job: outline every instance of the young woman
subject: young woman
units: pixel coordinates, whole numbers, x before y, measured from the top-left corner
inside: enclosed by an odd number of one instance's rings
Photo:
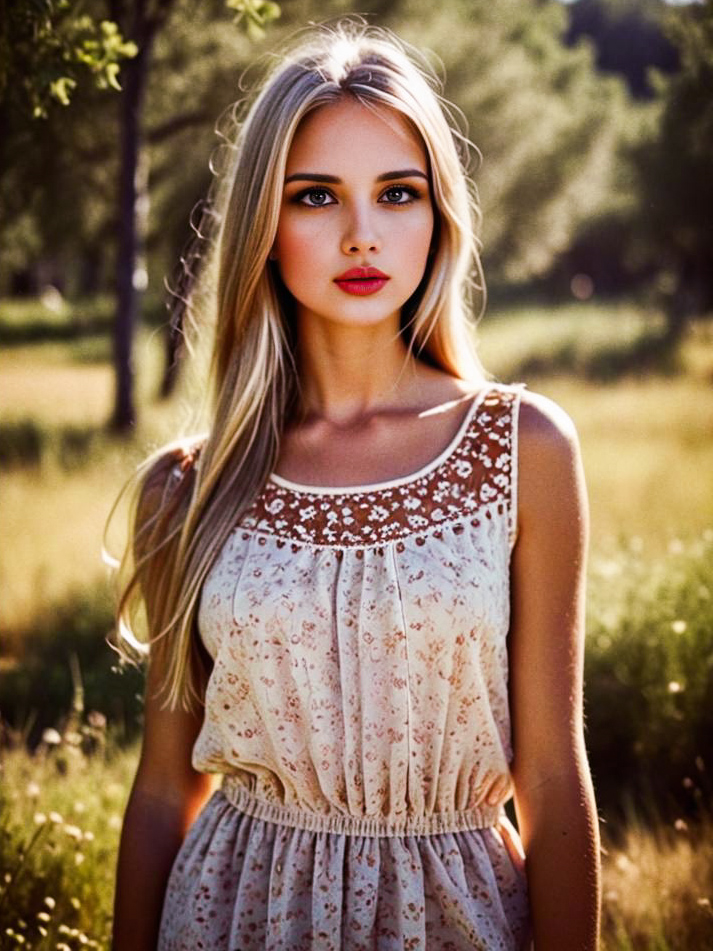
[[[219,241],[212,423],[205,439],[164,449],[145,468],[135,519],[136,572],[120,606],[123,617],[133,595],[144,598],[150,638],[144,744],[124,823],[119,860],[115,923],[115,951],[149,949],[521,949],[584,951],[597,945],[599,890],[597,825],[582,730],[583,611],[588,510],[576,434],[567,415],[546,398],[488,380],[475,355],[466,286],[479,265],[473,227],[477,209],[465,175],[460,138],[426,66],[389,34],[353,23],[317,31],[267,77],[242,126]],[[519,835],[502,808],[514,794]]]

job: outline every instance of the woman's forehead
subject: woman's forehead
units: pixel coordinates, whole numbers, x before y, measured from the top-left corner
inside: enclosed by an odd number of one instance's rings
[[[386,164],[390,167],[413,167],[425,172],[427,168],[426,150],[420,137],[407,118],[396,110],[380,104],[364,104],[351,96],[317,108],[304,118],[297,129],[289,150],[286,173],[332,171],[335,167]],[[314,167],[314,162],[330,165],[330,169]]]

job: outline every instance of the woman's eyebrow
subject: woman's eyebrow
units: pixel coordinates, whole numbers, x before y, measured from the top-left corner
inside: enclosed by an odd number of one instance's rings
[[[322,183],[341,184],[341,179],[332,175],[317,173],[298,172],[286,177],[285,184],[295,181],[309,181]]]
[[[320,173],[297,172],[290,175],[285,179],[285,184],[295,181],[306,181],[333,184],[342,184],[342,180],[336,176]],[[418,177],[428,180],[428,176],[423,172],[417,169],[405,169],[382,173],[376,177],[376,181],[382,182],[412,177]]]
[[[405,169],[385,173],[378,175],[376,181],[387,181],[404,178],[413,177],[419,177],[428,180],[428,176],[423,172],[417,169]]]

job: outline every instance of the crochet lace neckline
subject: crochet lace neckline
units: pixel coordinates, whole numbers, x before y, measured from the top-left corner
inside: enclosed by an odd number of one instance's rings
[[[357,485],[341,486],[326,486],[300,483],[286,478],[274,472],[269,474],[269,481],[284,489],[304,494],[333,494],[338,495],[365,492],[369,492],[398,487],[411,483],[427,475],[447,461],[454,453],[466,435],[476,411],[492,388],[489,384],[473,394],[469,394],[472,401],[455,435],[446,447],[434,458],[416,471],[394,479]]]

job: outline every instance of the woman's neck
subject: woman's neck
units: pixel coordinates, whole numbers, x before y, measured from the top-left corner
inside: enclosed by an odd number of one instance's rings
[[[301,383],[302,409],[304,414],[344,425],[388,408],[395,408],[408,403],[419,386],[423,372],[428,369],[410,353],[402,337],[393,326],[353,327],[325,327],[321,324],[300,335],[298,349],[298,367]]]

